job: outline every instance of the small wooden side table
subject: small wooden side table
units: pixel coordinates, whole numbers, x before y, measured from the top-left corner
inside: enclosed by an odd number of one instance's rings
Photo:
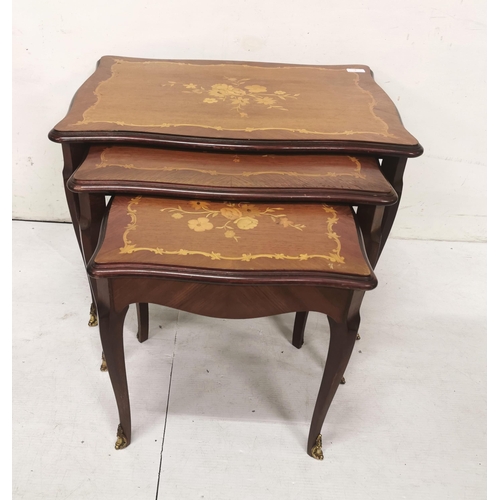
[[[362,238],[356,227],[351,207],[326,204],[298,204],[214,202],[168,198],[117,196],[111,202],[97,251],[88,267],[98,307],[100,334],[117,403],[120,421],[116,449],[124,448],[131,442],[132,430],[123,345],[123,322],[130,303],[155,303],[211,317],[230,318],[252,318],[302,310],[323,312],[328,316],[331,338],[323,377],[313,415],[308,439],[307,452],[316,459],[323,459],[321,427],[350,358],[359,325],[359,294],[376,286],[376,279],[364,252]]]

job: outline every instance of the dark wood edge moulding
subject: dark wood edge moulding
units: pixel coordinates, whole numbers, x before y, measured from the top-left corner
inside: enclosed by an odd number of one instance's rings
[[[391,205],[399,201],[395,190],[385,193],[375,193],[367,191],[344,189],[331,189],[311,188],[307,189],[291,188],[274,189],[270,188],[232,188],[159,183],[152,182],[120,181],[113,182],[105,181],[76,181],[72,175],[66,186],[72,191],[78,193],[87,193],[111,195],[116,194],[131,194],[151,196],[168,196],[188,198],[209,199],[215,198],[231,201],[262,201],[267,200],[295,202],[299,201],[318,202],[334,202],[340,204],[347,203],[351,205],[365,204],[372,205]]]
[[[315,141],[293,140],[261,140],[243,139],[235,140],[185,136],[169,134],[160,134],[128,131],[124,132],[116,131],[85,132],[84,134],[77,132],[61,132],[53,128],[48,135],[49,140],[58,143],[72,142],[77,143],[99,143],[112,142],[116,144],[124,144],[168,147],[178,149],[208,151],[242,151],[267,154],[284,152],[305,153],[319,152],[320,153],[381,156],[390,156],[417,157],[423,154],[423,147],[418,143],[414,145],[397,145],[359,141]]]

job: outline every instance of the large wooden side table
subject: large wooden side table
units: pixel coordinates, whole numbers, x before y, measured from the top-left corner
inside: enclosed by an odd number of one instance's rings
[[[93,296],[98,303],[104,349],[111,358],[110,373],[117,396],[124,439],[130,438],[130,419],[124,406],[126,385],[121,347],[121,322],[129,303],[159,303],[203,314],[243,317],[298,311],[292,343],[300,348],[308,310],[323,312],[329,316],[332,336],[326,369],[309,438],[308,452],[317,455],[321,424],[346,367],[360,320],[359,311],[364,292],[375,285],[372,269],[376,265],[398,210],[407,158],[419,156],[424,151],[415,138],[404,128],[394,103],[376,83],[368,65],[321,66],[213,61],[154,60],[107,56],[101,59],[95,72],[77,92],[65,118],[48,134],[51,140],[62,144],[64,160],[63,176],[68,205],[75,232],[93,284]],[[300,231],[292,225],[311,225],[297,221],[311,209],[315,225],[322,210],[327,213],[326,232],[329,245],[338,240],[345,252],[346,267],[339,266],[337,251],[311,251],[322,246],[316,237],[302,239],[313,247],[300,251],[297,237],[286,248],[297,253],[248,249],[237,258],[221,258],[228,244],[242,244],[241,235],[257,234],[253,215],[259,203],[279,203],[288,217],[275,217],[272,228]],[[188,243],[193,234],[222,234],[223,224],[216,232],[208,215],[200,213],[222,201],[233,227],[225,226],[222,251],[197,247],[169,248],[152,244],[161,216],[145,217],[146,234],[131,228],[135,197],[115,196],[104,230],[99,229],[106,212],[105,194],[145,194],[143,209],[177,199],[177,207],[168,206],[162,214],[173,208],[169,222],[181,223],[190,207],[200,215],[188,220]],[[234,313],[220,306],[233,297],[236,290],[247,294],[253,310],[234,304]],[[332,201],[358,206],[356,216],[363,237],[359,239],[349,207],[333,207]],[[225,299],[213,304],[211,312],[204,308],[203,294]],[[254,268],[256,262],[271,262],[278,267]],[[338,222],[340,227],[353,229],[337,234],[332,228]],[[267,233],[260,243],[275,242]],[[171,297],[166,301],[164,293],[154,293],[156,286]],[[326,271],[310,265],[329,264]],[[363,238],[367,245],[367,258],[363,254]],[[134,243],[130,235],[145,237]],[[221,269],[220,261],[232,265]],[[221,215],[224,207],[214,209]]]

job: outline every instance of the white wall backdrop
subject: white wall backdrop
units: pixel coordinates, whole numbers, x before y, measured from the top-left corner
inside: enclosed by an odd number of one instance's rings
[[[103,55],[179,59],[217,59],[314,64],[366,64],[371,67],[379,84],[396,103],[406,127],[423,145],[425,152],[421,158],[409,159],[402,202],[392,237],[408,238],[483,241],[486,237],[486,0],[415,0],[409,3],[398,0],[352,0],[348,2],[335,0],[192,0],[188,2],[165,0],[117,0],[77,2],[73,0],[15,0],[13,8],[13,217],[19,219],[69,221],[61,179],[62,157],[60,146],[47,140],[48,131],[65,115],[75,91],[94,70],[97,60]]]

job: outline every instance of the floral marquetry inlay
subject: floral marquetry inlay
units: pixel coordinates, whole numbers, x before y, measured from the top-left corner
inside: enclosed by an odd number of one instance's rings
[[[337,211],[332,207],[325,204],[320,205],[324,215],[319,226],[312,229],[316,238],[318,234],[327,240],[328,253],[303,252],[299,250],[307,247],[307,225],[291,217],[286,207],[262,204],[238,203],[217,203],[199,200],[186,201],[182,200],[156,199],[158,213],[166,234],[172,235],[169,241],[183,243],[188,242],[194,248],[169,248],[143,245],[136,236],[141,227],[138,217],[142,197],[138,196],[129,200],[127,211],[130,220],[123,235],[123,245],[120,249],[120,254],[129,254],[139,252],[151,252],[158,255],[199,256],[212,260],[248,262],[263,259],[306,261],[313,259],[322,259],[327,267],[332,268],[332,263],[344,264],[344,258],[341,254],[341,240],[334,228],[339,221]],[[275,240],[282,240],[282,252],[263,252],[262,247],[271,244],[275,245]],[[301,236],[282,236],[281,231],[286,232],[293,231]],[[290,252],[291,247],[299,249],[296,254]],[[234,246],[227,246],[232,241]],[[259,250],[253,253],[252,248]],[[157,235],[164,230],[159,229]]]
[[[229,139],[268,139],[275,140],[299,138],[329,140],[338,138],[389,142],[400,140],[385,120],[387,106],[391,107],[390,117],[401,129],[401,123],[393,104],[383,94],[383,107],[375,95],[380,91],[365,69],[358,68],[359,72],[349,72],[346,66],[321,66],[244,63],[150,60],[104,57],[93,78],[88,81],[81,92],[82,99],[76,99],[74,109],[63,122],[73,130],[113,130],[117,126],[122,130],[203,137],[225,137]],[[413,139],[404,131],[405,141]]]
[[[184,210],[181,206],[174,208],[165,208],[161,210],[170,213],[172,218],[179,220],[187,216],[198,215],[198,218],[190,218],[187,222],[189,228],[197,232],[201,232],[216,229],[223,230],[225,238],[231,238],[237,241],[241,237],[237,233],[238,230],[246,231],[251,230],[257,227],[261,218],[269,217],[272,222],[284,228],[291,227],[302,231],[306,226],[294,223],[288,219],[282,207],[262,207],[247,203],[236,203],[225,202],[225,206],[219,210],[214,210],[210,209],[210,202],[194,200],[188,203],[195,211]],[[217,227],[216,223],[222,224]]]
[[[247,107],[253,105],[264,106],[268,109],[277,109],[283,111],[288,110],[280,104],[288,99],[296,99],[300,94],[293,95],[281,90],[268,91],[267,87],[259,84],[252,84],[249,78],[240,79],[232,77],[225,77],[226,83],[215,83],[209,88],[192,83],[187,84],[173,81],[169,81],[166,85],[173,86],[180,85],[185,88],[184,93],[198,94],[202,97],[205,97],[202,102],[206,104],[221,104],[228,105],[243,118],[248,118]]]
[[[198,166],[191,166],[183,165],[180,161],[176,164],[161,164],[151,162],[146,166],[140,162],[141,157],[135,158],[128,156],[127,151],[131,148],[115,146],[103,150],[100,155],[100,162],[96,164],[97,170],[112,167],[118,167],[129,170],[153,171],[162,172],[194,172],[214,177],[226,176],[231,177],[241,177],[278,176],[300,178],[315,178],[322,179],[326,178],[349,177],[360,179],[365,179],[366,175],[361,172],[361,162],[354,156],[345,156],[346,164],[341,168],[324,169],[320,172],[314,172],[300,171],[281,168],[265,168],[277,156],[273,155],[260,155],[261,162],[257,164],[252,164],[245,168],[234,167],[231,171],[219,167],[226,166],[228,155],[217,155],[218,168],[202,168]],[[240,164],[242,157],[233,154],[231,162]],[[149,154],[155,154],[158,159],[164,153],[159,150]],[[248,156],[244,157],[245,166],[248,162]]]
[[[287,141],[301,141],[296,146],[302,151],[325,151],[340,142],[356,143],[352,153],[374,152],[370,144],[389,144],[398,147],[403,155],[421,154],[422,149],[415,138],[404,128],[395,105],[374,80],[369,67],[362,65],[311,65],[226,61],[204,61],[160,60],[105,56],[100,59],[96,72],[80,87],[65,118],[56,125],[50,135],[52,140],[69,139],[109,138],[108,131],[136,141],[149,140],[164,144],[179,145],[196,138],[210,147],[234,145],[235,140],[245,150],[252,140],[263,151],[262,141],[279,141],[280,148]]]

